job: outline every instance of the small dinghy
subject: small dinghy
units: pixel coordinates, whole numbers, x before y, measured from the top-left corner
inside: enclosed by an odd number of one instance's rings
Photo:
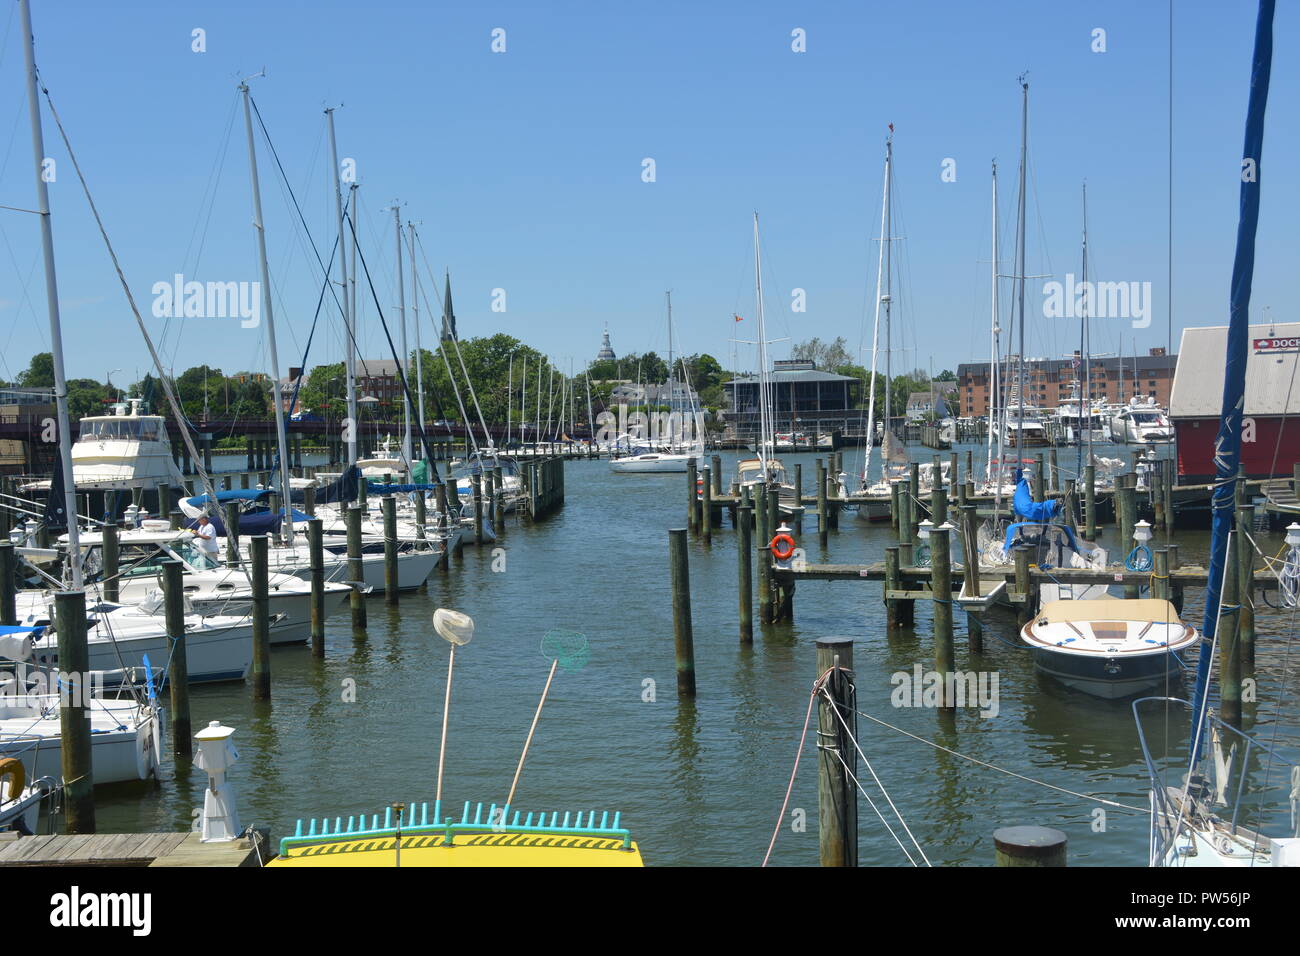
[[[1154,688],[1181,676],[1182,664],[1175,653],[1194,646],[1199,637],[1196,629],[1182,622],[1173,606],[1166,600],[1100,598],[1087,600],[1058,600],[1045,604],[1037,616],[1021,629],[1022,640],[1034,650],[1036,667],[1070,687],[1103,699],[1117,699]]]

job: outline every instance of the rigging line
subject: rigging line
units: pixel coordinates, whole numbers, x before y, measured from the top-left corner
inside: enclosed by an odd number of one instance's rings
[[[204,467],[202,458],[195,444],[171,382],[164,372],[161,360],[143,319],[102,220],[72,146],[48,90],[42,82],[41,88],[59,132],[77,175],[87,201],[131,309],[160,377],[160,384],[175,416],[180,434],[186,445],[197,473],[204,488],[216,500],[216,490]]]
[[[876,774],[870,761],[862,750],[858,742],[856,734],[850,729],[840,713],[838,706],[832,706],[832,710],[843,727],[847,735],[870,772],[873,779],[896,816],[902,828],[912,842],[920,856],[927,866],[931,864],[923,849],[915,837],[881,781]],[[821,692],[831,704],[835,704],[827,689],[823,686]]]
[[[1072,796],[1117,808],[1137,812],[1145,815],[1150,813],[1149,808],[1132,806],[1088,794],[1077,792],[1005,769],[966,754],[956,751],[930,740],[912,733],[859,710],[857,715],[898,733],[936,749],[994,771],[1031,783]]]
[[[763,867],[767,866],[777,839],[780,832],[789,803],[801,758],[806,744],[807,733],[811,720],[812,709],[818,693],[819,688],[834,668],[830,668],[814,682],[802,731],[787,789],[768,848],[761,865]]]
[[[301,370],[305,368],[324,300],[326,287],[331,283],[327,272],[319,297],[300,365]],[[296,406],[301,385],[305,375],[301,372],[295,381],[288,414],[292,415]],[[332,269],[334,259],[338,249],[338,237],[336,236],[331,252],[328,268]]]
[[[853,772],[838,749],[828,748],[822,748],[819,744],[819,749],[825,749],[832,753],[842,766],[846,774],[852,779],[858,790],[868,803],[890,835],[904,854],[910,864],[916,867],[918,865],[893,828],[886,819],[875,802],[868,793],[858,778]]]
[[[411,392],[403,366],[403,362],[398,359],[398,354],[382,310],[365,257],[360,251],[355,224],[351,217],[344,214],[353,238],[353,248],[358,254],[376,310],[383,331],[396,364],[395,371],[407,399],[411,400]],[[442,483],[437,470],[422,422],[416,423],[422,449],[429,464],[433,483],[438,484]]]

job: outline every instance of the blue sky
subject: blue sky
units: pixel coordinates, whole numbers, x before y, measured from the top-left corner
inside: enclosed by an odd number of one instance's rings
[[[894,366],[947,368],[988,354],[989,160],[1000,162],[1004,251],[1009,258],[1019,134],[1019,73],[1031,82],[1029,274],[1079,272],[1080,184],[1087,179],[1094,277],[1152,283],[1154,321],[1142,331],[1119,319],[1095,324],[1095,352],[1142,351],[1168,342],[1168,9],[1165,3],[447,3],[33,2],[38,64],[72,139],[138,300],[147,313],[155,281],[258,279],[237,77],[267,69],[251,86],[323,255],[334,237],[322,107],[336,104],[340,155],[357,160],[364,250],[386,311],[396,301],[391,204],[419,223],[432,272],[450,268],[462,336],[505,331],[580,369],[594,355],[607,323],[618,353],[666,348],[662,292],[672,289],[680,347],[731,362],[731,336],[754,338],[751,214],[761,213],[770,338],[846,337],[852,349],[870,345],[885,127],[895,124],[899,281]],[[1254,2],[1174,2],[1174,329],[1226,322]],[[49,115],[46,150],[59,164],[51,193],[69,375],[130,381],[149,369],[146,354]],[[1263,171],[1264,193],[1253,315],[1294,320],[1300,202],[1297,180],[1300,13],[1281,3]],[[263,143],[258,144],[282,368],[300,361],[321,281]],[[36,222],[28,215],[0,210],[0,377],[15,374],[48,343]],[[16,3],[5,0],[0,26],[0,204],[31,207],[33,186]],[[175,371],[206,362],[226,369],[266,370],[265,329],[240,329],[238,319],[148,319]],[[1027,353],[1060,356],[1075,346],[1077,325],[1040,317],[1041,292],[1031,286]],[[341,359],[339,323],[327,312],[308,364]],[[361,340],[368,356],[386,354],[372,305],[363,310]],[[790,311],[792,289],[806,289],[807,312]],[[506,53],[491,52],[492,29],[506,30]],[[207,52],[191,52],[192,29],[205,29]],[[1106,53],[1091,52],[1093,29],[1106,30]],[[806,53],[791,51],[793,29],[806,30]],[[956,160],[956,182],[940,181],[944,159]],[[490,311],[495,288],[506,290],[506,312]],[[643,158],[655,159],[656,182],[642,182]]]

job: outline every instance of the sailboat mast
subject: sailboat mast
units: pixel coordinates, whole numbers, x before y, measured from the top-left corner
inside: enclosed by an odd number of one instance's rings
[[[997,459],[1001,460],[1003,453],[1004,430],[1000,425],[999,418],[1001,410],[999,363],[1000,352],[999,241],[997,165],[995,159],[992,163],[992,215],[991,304],[989,393],[990,397],[989,414],[989,425],[986,442],[987,450],[986,478],[990,482],[997,482],[995,496],[1000,506],[1000,473],[994,469],[993,436],[995,429],[998,434]]]
[[[1081,319],[1081,359],[1083,363],[1084,397],[1080,405],[1080,423],[1086,430],[1087,463],[1091,465],[1093,452],[1090,362],[1090,325],[1089,320],[1090,302],[1088,294],[1088,251],[1086,185],[1086,181],[1082,188],[1083,230],[1082,239],[1082,277],[1084,293],[1084,302]],[[1083,462],[1080,460],[1077,474],[1081,481],[1083,474]],[[1082,423],[1086,412],[1086,424]]]
[[[394,218],[396,250],[396,275],[399,298],[400,339],[402,352],[400,361],[403,383],[409,382],[409,353],[407,341],[407,329],[405,295],[405,286],[402,255],[403,253],[402,230],[400,218],[400,207],[395,203],[393,208]],[[403,387],[404,433],[402,451],[404,460],[410,465],[412,450],[412,425],[409,389]]]
[[[761,272],[761,252],[758,215],[756,211],[753,218],[754,236],[756,302],[758,339],[757,344],[759,376],[760,434],[757,447],[762,480],[766,481],[768,477],[768,465],[765,446],[769,438],[770,424],[768,401],[767,357],[766,350],[765,324]],[[775,453],[774,436],[772,449]]]
[[[292,503],[290,496],[289,462],[284,411],[279,385],[279,368],[269,270],[266,252],[265,230],[262,209],[255,143],[251,118],[250,93],[247,82],[241,82],[239,89],[242,95],[249,157],[253,224],[256,233],[270,368],[271,388],[279,458],[279,484],[284,517],[281,530],[283,542],[290,545],[293,540]]]
[[[891,321],[892,287],[892,128],[886,144],[884,221],[885,225],[882,239],[884,243],[885,281],[885,289],[883,299],[885,314],[886,345],[885,352],[885,405],[884,432],[892,431],[892,399],[891,395],[892,365],[892,325]],[[882,432],[882,463],[885,455],[884,436]]]
[[[421,345],[420,324],[418,318],[418,307],[420,295],[418,273],[415,256],[415,224],[408,222],[409,255],[411,270],[412,304],[412,322],[415,332],[415,353],[417,357],[416,370],[418,405],[418,420],[422,431],[425,425],[425,402],[422,377],[423,363],[422,359],[423,351]]]
[[[21,0],[20,5],[34,164],[37,195],[37,210],[40,223],[48,315],[54,376],[56,415],[60,462],[64,481],[64,507],[68,527],[69,581],[72,590],[83,590],[83,578],[71,453],[71,434],[67,382],[65,370],[48,186],[44,176],[44,164],[47,156],[44,147],[29,0]]]
[[[1017,215],[1017,286],[1018,337],[1017,379],[1019,387],[1017,409],[1017,456],[1023,455],[1024,437],[1025,381],[1024,375],[1025,323],[1025,281],[1026,179],[1027,153],[1028,84],[1022,75],[1022,137],[1019,170],[1018,210]]]
[[[505,404],[507,408],[507,420],[505,432],[505,439],[508,444],[512,430],[512,424],[511,420],[512,410],[513,380],[513,351],[509,357],[508,376],[508,384]]]
[[[356,435],[358,426],[355,380],[355,341],[353,315],[350,304],[347,259],[347,240],[344,221],[341,176],[335,134],[333,108],[326,109],[329,144],[333,163],[334,177],[335,206],[339,241],[339,257],[345,332],[345,359],[347,418],[344,430],[349,464],[354,464],[358,456]]]
[[[875,313],[873,323],[872,360],[868,399],[868,409],[867,422],[868,434],[866,438],[862,476],[862,482],[865,487],[869,479],[870,463],[875,431],[875,392],[881,307],[883,303],[882,296],[882,284],[884,280],[884,258],[887,241],[888,180],[889,170],[887,158],[885,173],[885,181],[882,191],[881,221],[878,258]],[[885,451],[882,433],[882,478],[884,475],[884,457]],[[886,379],[886,408],[888,408],[888,383]],[[886,411],[886,427],[889,422]]]
[[[521,410],[520,419],[520,439],[521,445],[526,439],[526,402],[527,380],[527,353],[525,352],[523,356],[523,368],[521,378],[521,395],[520,406]]]

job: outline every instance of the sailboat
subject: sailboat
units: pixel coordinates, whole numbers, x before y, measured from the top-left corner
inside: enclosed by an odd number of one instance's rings
[[[776,446],[774,402],[769,370],[762,283],[762,263],[758,213],[754,212],[753,226],[757,327],[758,338],[755,344],[757,348],[760,426],[755,458],[740,459],[737,463],[737,485],[743,491],[747,488],[752,492],[762,487],[776,486],[779,490],[779,510],[787,516],[803,511],[802,506],[795,498],[795,489],[788,480],[784,463],[772,453]]]
[[[868,395],[868,420],[870,428],[875,429],[875,403],[878,345],[882,308],[885,330],[884,417],[880,427],[881,471],[879,478],[873,482],[870,477],[873,440],[869,437],[865,444],[864,459],[860,478],[861,492],[858,497],[857,516],[860,521],[881,521],[889,519],[892,497],[892,485],[906,479],[909,473],[909,459],[904,445],[893,429],[891,387],[892,355],[892,241],[892,125],[886,142],[879,259],[877,273],[875,317],[873,325],[872,364]]]
[[[1249,309],[1260,201],[1260,181],[1243,176],[1240,181],[1240,212],[1232,277],[1220,422],[1215,444],[1216,478],[1213,494],[1211,544],[1200,652],[1191,702],[1166,696],[1135,700],[1133,710],[1151,785],[1151,818],[1148,863],[1153,866],[1300,866],[1300,818],[1296,803],[1300,763],[1240,729],[1240,702],[1234,708],[1225,691],[1240,675],[1221,673],[1220,714],[1210,714],[1210,675],[1216,650],[1223,641],[1227,659],[1233,659],[1237,637],[1236,618],[1224,604],[1224,584],[1236,575],[1235,548],[1253,546],[1236,533],[1233,506],[1239,480],[1246,359],[1249,342]],[[1274,0],[1259,0],[1243,155],[1245,162],[1260,163],[1271,67]],[[1169,720],[1188,721],[1187,745],[1170,753]],[[1155,722],[1162,746],[1155,750],[1148,742],[1145,721]]]
[[[615,473],[686,473],[692,460],[698,468],[703,468],[703,431],[698,410],[694,408],[693,399],[689,403],[689,428],[683,414],[674,375],[674,361],[671,292],[666,292],[668,336],[668,373],[666,386],[669,397],[669,434],[666,438],[647,433],[644,443],[633,446],[631,454],[609,460],[611,471]]]

